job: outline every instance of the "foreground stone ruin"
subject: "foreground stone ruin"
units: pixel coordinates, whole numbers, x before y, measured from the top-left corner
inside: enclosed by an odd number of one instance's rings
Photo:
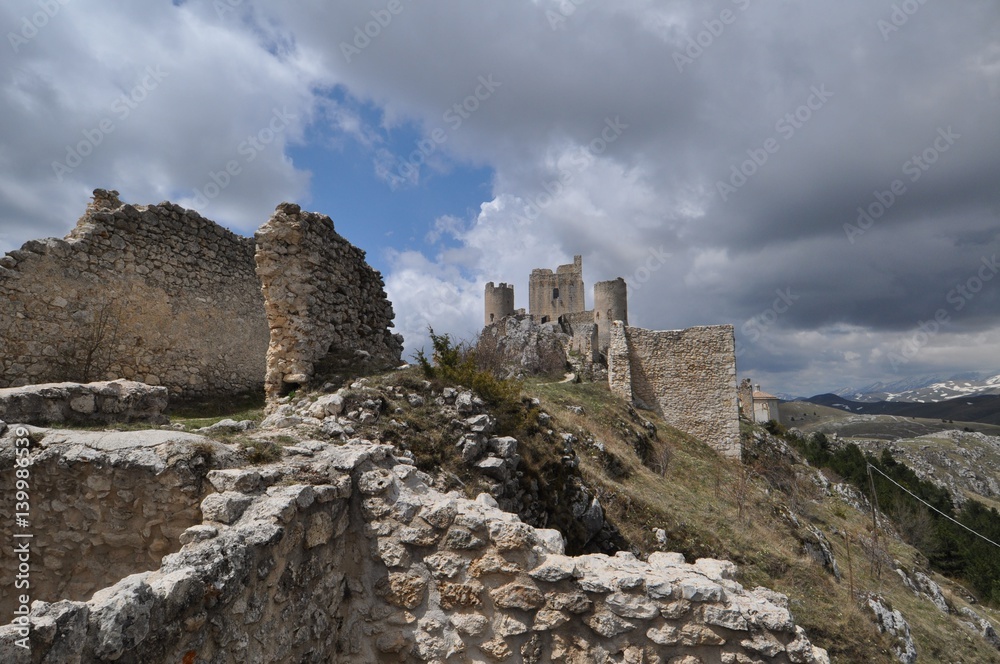
[[[158,570],[140,564],[115,566],[99,579],[110,585],[87,599],[89,589],[56,588],[31,605],[30,650],[15,645],[22,634],[16,624],[0,628],[0,661],[13,664],[117,661],[122,663],[193,662],[584,662],[827,662],[826,652],[813,647],[793,622],[784,597],[763,589],[747,590],[734,581],[733,564],[709,559],[687,565],[679,554],[654,554],[644,563],[630,554],[565,557],[560,533],[528,527],[484,495],[475,501],[430,489],[428,477],[388,446],[357,439],[342,445],[306,440],[297,446],[305,452],[272,466],[180,473],[166,460],[191,457],[187,451],[212,442],[193,435],[170,441],[171,432],[122,433],[96,444],[69,438],[60,446],[58,432],[34,431],[45,443],[32,454],[40,477],[64,463],[73,471],[52,480],[84,497],[72,509],[93,510],[145,482],[173,487],[176,507],[156,506],[164,498],[149,492],[121,516],[140,519],[148,529],[157,515],[140,516],[144,507],[170,512],[201,497],[199,478],[206,477],[213,490],[199,503],[203,521],[188,519],[190,526],[178,533],[184,518],[161,531],[168,543]],[[10,472],[10,434],[4,440],[3,474]],[[123,538],[144,526],[121,524]],[[216,461],[229,459],[220,449],[208,448]],[[45,571],[43,561],[36,576],[66,574]],[[146,459],[129,470],[128,459]],[[58,515],[53,503],[40,511]],[[115,572],[125,577],[111,585]]]
[[[31,547],[35,557],[31,560],[30,591],[32,598],[53,601],[60,599],[80,600],[134,572],[158,568],[162,556],[181,547],[178,538],[186,528],[201,521],[199,506],[206,484],[204,480],[209,468],[233,465],[235,456],[230,448],[199,436],[168,430],[132,432],[68,431],[0,425],[0,485],[14,488],[15,442],[17,430],[25,429],[31,442],[30,491],[30,517]],[[13,616],[19,591],[14,582],[19,564],[7,546],[0,556],[0,616]],[[13,534],[14,518],[0,520],[0,536],[5,542],[18,543]],[[14,491],[10,491],[8,509],[14,512]]]
[[[164,413],[168,404],[168,390],[164,387],[155,387],[136,382],[120,380],[85,384],[69,383],[47,384],[0,389],[0,420],[36,424],[62,424],[85,425],[108,424],[114,422],[144,422],[156,424],[167,423]]]
[[[256,263],[265,299],[265,307],[271,333],[267,357],[265,391],[270,403],[293,390],[321,386],[325,380],[340,379],[353,373],[367,373],[399,365],[402,352],[402,336],[390,333],[394,315],[391,303],[387,300],[381,275],[365,262],[365,253],[337,234],[329,216],[301,211],[298,205],[282,203],[268,222],[256,234]]]

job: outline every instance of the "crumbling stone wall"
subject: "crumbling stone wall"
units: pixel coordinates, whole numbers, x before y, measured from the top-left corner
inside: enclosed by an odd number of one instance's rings
[[[93,200],[73,231],[63,240],[31,241],[0,259],[0,348],[0,387],[69,381],[80,382],[122,378],[167,387],[173,395],[192,397],[245,392],[259,389],[267,380],[272,396],[293,383],[303,383],[347,368],[362,372],[399,363],[403,341],[389,332],[393,315],[380,275],[365,263],[365,253],[337,235],[328,216],[300,212],[298,206],[284,203],[254,239],[240,237],[196,213],[168,202],[147,206],[124,205],[115,191],[95,190]]]
[[[145,422],[156,424],[167,424],[169,419],[163,414],[168,404],[168,391],[164,386],[155,387],[136,382],[119,380],[84,384],[70,383],[44,384],[13,388],[0,388],[0,421],[15,422],[26,424],[54,424],[89,425],[114,423]]]
[[[319,386],[329,378],[359,369],[370,370],[396,366],[401,362],[402,336],[391,334],[394,312],[385,292],[382,276],[365,262],[365,252],[352,245],[335,231],[333,222],[328,216],[301,211],[298,205],[282,202],[268,222],[258,230],[256,256],[257,273],[262,283],[267,317],[270,329],[265,390],[270,401],[300,387]]]
[[[703,559],[688,565],[679,554],[655,553],[644,563],[630,554],[566,557],[559,532],[535,529],[499,510],[485,493],[475,501],[430,489],[428,477],[388,447],[359,440],[343,446],[314,446],[315,456],[259,472],[251,469],[211,472],[209,479],[218,492],[201,502],[206,521],[183,533],[184,548],[164,558],[160,570],[135,574],[98,593],[88,602],[35,603],[29,619],[28,650],[14,645],[21,633],[16,625],[0,627],[0,660],[16,664],[50,661],[117,661],[123,664],[172,662],[436,662],[495,661],[585,664],[592,662],[760,662],[822,664],[830,661],[793,622],[785,597],[761,588],[747,590],[735,581],[733,563]]]
[[[750,378],[745,378],[740,384],[738,390],[738,397],[741,416],[751,422],[755,421],[754,409],[753,388]]]
[[[166,202],[148,206],[123,205],[114,191],[95,190],[92,203],[67,238],[32,241],[0,259],[0,348],[0,387],[67,381],[83,382],[122,378],[168,387],[172,393],[188,396],[249,391],[262,385],[268,331],[259,284],[254,274],[253,241],[236,235],[194,212]]]
[[[730,325],[698,327],[674,331],[652,331],[614,323],[608,353],[609,383],[613,393],[640,406],[658,410],[668,423],[701,439],[724,455],[739,458],[742,452],[739,431],[734,328]]]
[[[131,573],[159,568],[161,557],[181,547],[180,535],[189,527],[202,521],[199,504],[205,493],[204,478],[210,467],[231,464],[233,455],[228,448],[198,436],[170,431],[113,432],[56,431],[11,425],[0,439],[0,487],[15,487],[15,441],[27,432],[32,442],[28,525],[16,531],[32,533],[29,584],[30,598],[53,602],[61,599],[88,600],[93,592],[110,585]],[[13,583],[19,564],[11,545],[0,549],[0,614],[6,622],[14,613],[17,598],[22,592]],[[4,491],[4,513],[12,516],[0,521],[0,536],[7,543],[21,543],[13,537],[14,491]]]

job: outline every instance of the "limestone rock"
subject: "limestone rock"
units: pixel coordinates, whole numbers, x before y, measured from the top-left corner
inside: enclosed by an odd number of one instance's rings
[[[155,387],[132,381],[116,380],[116,381],[81,384],[77,383],[52,383],[0,389],[0,418],[24,424],[107,424],[117,422],[147,422],[155,424],[163,424],[169,422],[164,414],[168,400],[168,390],[163,387]]]

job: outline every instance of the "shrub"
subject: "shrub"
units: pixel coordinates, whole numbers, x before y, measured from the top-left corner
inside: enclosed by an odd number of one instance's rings
[[[456,344],[448,334],[436,335],[430,327],[429,331],[434,351],[430,360],[422,349],[416,353],[416,358],[425,376],[466,387],[474,391],[492,407],[501,432],[509,435],[527,426],[529,410],[524,408],[521,402],[521,383],[515,380],[500,378],[489,370],[480,369],[477,363],[474,349],[466,344]]]

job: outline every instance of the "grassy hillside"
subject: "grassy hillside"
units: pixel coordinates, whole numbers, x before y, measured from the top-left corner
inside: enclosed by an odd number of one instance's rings
[[[525,482],[538,482],[540,499],[552,499],[553,518],[565,526],[573,520],[555,498],[566,480],[565,447],[568,433],[580,465],[576,470],[601,501],[607,518],[621,532],[620,546],[643,556],[657,550],[680,551],[690,562],[701,556],[728,559],[740,565],[740,582],[749,587],[766,586],[789,596],[791,613],[816,644],[829,650],[833,663],[894,663],[893,639],[880,633],[866,604],[867,593],[876,593],[908,620],[921,662],[1000,663],[1000,653],[955,613],[967,606],[995,621],[1000,614],[978,604],[967,590],[929,571],[921,555],[881,525],[874,538],[871,517],[852,492],[842,492],[791,449],[762,429],[743,424],[748,450],[745,463],[724,459],[703,443],[669,426],[653,412],[637,411],[611,395],[606,384],[533,379],[522,385],[521,395],[501,397],[491,408],[503,432],[518,437]],[[367,423],[354,422],[355,435],[387,441],[413,453],[419,466],[434,474],[444,489],[460,489],[472,497],[483,488],[472,467],[462,463],[456,444],[456,430],[436,403],[448,381],[438,378],[428,382],[417,367],[367,379],[355,398],[380,403],[378,411],[386,414]],[[952,612],[946,614],[905,586],[896,566],[911,574],[922,570],[942,586]],[[817,420],[837,421],[847,414],[809,405]],[[824,545],[833,554],[840,578],[822,552]],[[421,393],[423,400],[409,400],[406,393]]]
[[[731,559],[739,565],[744,586],[764,585],[789,595],[792,612],[816,643],[829,650],[834,662],[891,662],[891,641],[879,633],[861,597],[868,592],[879,593],[908,619],[922,661],[1000,662],[1000,653],[953,615],[946,615],[907,589],[890,564],[897,559],[907,570],[926,570],[926,563],[914,549],[884,532],[874,547],[871,517],[816,483],[817,472],[764,432],[744,425],[753,450],[747,464],[721,459],[714,451],[687,435],[671,428],[650,412],[637,413],[657,426],[656,461],[651,468],[644,465],[628,439],[629,409],[601,384],[537,384],[526,387],[527,394],[537,397],[560,427],[576,432],[583,440],[589,435],[622,462],[628,473],[611,473],[603,453],[592,447],[580,446],[581,466],[589,482],[598,487],[608,512],[634,549],[643,554],[660,548],[682,552],[689,559],[705,556]],[[842,578],[838,580],[805,550],[816,541],[809,528],[820,530],[832,547]],[[932,574],[958,609],[972,597],[962,588]],[[667,545],[657,543],[655,529],[667,531]],[[574,414],[567,406],[583,406],[585,415]],[[657,464],[666,459],[665,470]]]

